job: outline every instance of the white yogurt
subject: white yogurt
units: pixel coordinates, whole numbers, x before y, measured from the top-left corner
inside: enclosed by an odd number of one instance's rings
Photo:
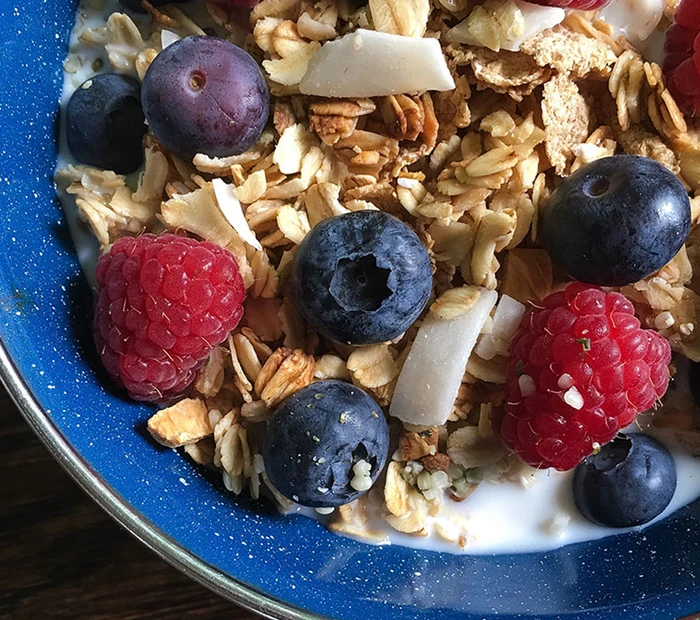
[[[536,473],[537,481],[529,489],[516,482],[497,484],[482,483],[468,499],[458,504],[445,498],[445,505],[468,520],[466,531],[468,542],[465,552],[473,554],[518,553],[553,549],[567,544],[597,539],[630,530],[615,530],[594,525],[583,518],[574,505],[571,489],[572,472],[565,473],[549,470]],[[101,49],[82,46],[77,37],[86,28],[103,26],[109,14],[120,8],[116,0],[92,0],[92,9],[79,11],[77,25],[71,37],[70,49],[73,65],[79,62],[80,68],[72,73],[66,73],[61,102],[63,112],[74,89],[95,73],[91,63],[100,59],[108,69],[107,60]],[[668,432],[650,429],[649,433],[661,440],[671,451],[677,466],[678,486],[671,504],[655,522],[700,496],[700,462],[687,455]],[[94,268],[98,253],[97,242],[78,220],[78,214],[73,197],[60,191],[60,197],[81,264],[89,281],[94,281]],[[397,533],[379,516],[380,492],[376,488],[372,493],[375,500],[370,507],[370,528],[384,535],[392,544],[455,553],[459,552],[457,545],[445,542],[434,534],[423,538]],[[67,148],[64,123],[62,118],[58,168],[77,163]],[[329,518],[309,509],[300,510],[312,518],[323,520]],[[620,4],[637,0],[614,0]],[[428,530],[433,528],[429,517]],[[134,182],[137,175],[132,175],[130,181]],[[644,0],[647,4],[657,0]]]
[[[572,493],[573,472],[560,472],[553,470],[544,470],[536,473],[536,481],[529,489],[514,481],[497,484],[481,483],[475,492],[460,504],[444,499],[450,510],[467,519],[466,533],[468,542],[464,552],[471,554],[519,553],[550,550],[564,545],[598,539],[611,535],[644,529],[700,497],[700,462],[683,451],[670,433],[656,430],[650,433],[670,449],[677,466],[678,486],[671,504],[657,519],[641,527],[624,529],[615,529],[598,526],[586,520],[575,506]],[[427,537],[419,537],[398,533],[375,513],[369,524],[371,529],[384,535],[393,544],[452,553],[461,552],[456,544],[444,541],[433,532],[433,519],[429,517],[427,529],[432,533]]]

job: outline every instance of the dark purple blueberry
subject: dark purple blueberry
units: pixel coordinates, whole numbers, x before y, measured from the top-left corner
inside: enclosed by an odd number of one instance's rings
[[[599,453],[586,458],[575,470],[573,485],[575,503],[583,515],[594,523],[608,527],[623,528],[645,524],[660,515],[672,500],[677,484],[677,476],[675,463],[669,451],[655,439],[643,434],[621,435],[601,448]]]
[[[152,132],[165,147],[186,160],[191,160],[198,152],[213,157],[225,157],[242,153],[254,145],[261,135],[269,116],[269,92],[264,78],[258,65],[248,53],[231,43],[215,37],[191,36],[182,39],[170,45],[156,57],[145,75],[142,96],[144,111]]]
[[[353,488],[351,482],[356,474],[352,468],[361,461],[371,466],[369,474],[372,485],[383,469],[388,455],[389,445],[389,428],[381,408],[368,394],[351,384],[334,380],[326,380],[309,385],[282,402],[269,420],[262,452],[266,472],[273,485],[282,495],[302,505],[312,507],[333,507],[347,504],[367,491]]]
[[[626,155],[617,155],[592,162],[561,182],[542,211],[541,238],[554,263],[574,278],[583,282],[605,286],[622,286],[642,280],[667,264],[683,246],[690,230],[690,206],[688,194],[680,181],[662,165],[648,158]]]
[[[427,304],[432,288],[432,270],[428,252],[416,234],[405,224],[393,216],[374,210],[365,210],[329,218],[316,225],[297,249],[292,270],[291,286],[296,305],[307,322],[322,335],[336,342],[359,345],[389,341],[403,334],[417,319]]]
[[[100,74],[89,79],[75,90],[68,104],[66,118],[67,141],[70,151],[80,163],[124,174],[132,172],[142,164],[143,158],[142,139],[147,130],[141,105],[139,82],[131,77],[119,74]]]
[[[142,7],[142,0],[119,0],[120,4],[126,8],[134,12],[140,13],[144,13],[145,11]],[[191,0],[149,0],[150,4],[155,7],[160,7],[167,4],[182,3],[190,1]]]

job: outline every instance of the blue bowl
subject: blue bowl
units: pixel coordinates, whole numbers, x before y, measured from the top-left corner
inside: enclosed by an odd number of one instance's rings
[[[247,500],[236,501],[217,483],[174,452],[155,448],[142,431],[150,408],[122,400],[107,390],[95,363],[89,328],[92,296],[81,272],[51,181],[56,155],[56,133],[62,64],[76,7],[75,0],[3,0],[0,4],[0,30],[3,34],[0,70],[0,204],[5,215],[0,231],[0,363],[4,382],[28,420],[56,458],[104,509],[141,541],[190,576],[228,598],[275,618],[441,618],[518,618],[673,619],[700,611],[700,501],[640,533],[627,534],[544,553],[476,557],[447,555],[398,547],[373,547],[328,533],[320,524],[303,517],[282,518]]]

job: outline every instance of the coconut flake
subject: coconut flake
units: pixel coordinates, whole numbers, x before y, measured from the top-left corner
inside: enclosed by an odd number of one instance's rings
[[[525,305],[506,295],[502,295],[493,317],[491,330],[481,337],[475,349],[475,353],[483,359],[488,361],[499,355],[508,355],[510,343],[518,329],[521,320],[526,310]]]
[[[176,33],[165,29],[161,33],[161,46],[164,51],[169,45],[170,45],[180,40],[183,38]]]
[[[522,44],[540,33],[561,23],[566,18],[566,12],[563,8],[541,6],[520,0],[516,0],[507,7],[502,4],[488,3],[483,4],[482,17],[478,20],[474,20],[473,14],[468,18],[447,32],[446,37],[447,42],[463,43],[469,45],[486,46],[495,51],[503,49],[515,52],[519,51]],[[504,23],[497,13],[505,8],[509,11],[511,19]],[[484,31],[483,25],[490,26]]]
[[[442,425],[447,421],[458,393],[467,363],[482,327],[499,297],[496,291],[481,289],[480,298],[472,309],[463,315],[447,320],[428,315],[421,325],[399,377],[390,408],[390,415],[408,423],[427,426]]]
[[[541,6],[520,0],[516,0],[516,4],[523,15],[524,29],[522,36],[507,43],[502,48],[511,51],[519,51],[522,44],[544,31],[553,27],[561,23],[566,18],[566,12],[563,8]]]
[[[328,97],[370,97],[429,91],[446,91],[455,89],[455,83],[450,72],[438,41],[432,38],[417,38],[359,29],[334,41],[326,42],[310,61],[308,71],[299,86],[301,94]]]
[[[244,241],[258,250],[263,250],[253,231],[249,227],[244,215],[241,204],[236,195],[236,190],[235,186],[225,183],[222,179],[214,178],[212,183],[217,203],[222,213],[226,219]]]

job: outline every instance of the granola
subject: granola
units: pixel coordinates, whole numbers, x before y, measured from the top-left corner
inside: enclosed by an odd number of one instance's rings
[[[248,295],[244,320],[207,359],[185,399],[152,415],[147,430],[161,445],[181,449],[195,462],[219,470],[229,491],[266,495],[284,511],[292,504],[269,483],[260,451],[265,425],[273,410],[285,399],[316,380],[335,379],[350,382],[371,394],[387,413],[416,336],[432,320],[464,319],[488,293],[524,303],[540,301],[565,281],[539,243],[538,213],[563,178],[598,159],[623,152],[650,157],[676,174],[693,193],[693,230],[684,250],[659,273],[623,289],[647,324],[667,337],[676,352],[700,361],[700,300],[692,268],[700,256],[700,127],[683,117],[658,68],[591,13],[571,12],[563,22],[534,33],[511,52],[508,46],[526,33],[524,17],[513,0],[472,3],[460,0],[373,0],[359,9],[342,0],[264,0],[253,8],[246,31],[224,5],[150,7],[152,24],[137,23],[126,14],[114,13],[104,27],[84,30],[80,42],[103,49],[112,69],[141,79],[170,38],[209,33],[243,43],[265,70],[272,94],[273,117],[259,141],[245,153],[218,158],[200,154],[187,162],[168,152],[150,133],[145,140],[145,167],[134,187],[124,176],[85,166],[71,166],[58,172],[56,182],[70,194],[104,252],[121,236],[168,231],[204,239],[229,250],[238,262]],[[334,344],[313,331],[296,311],[288,281],[295,251],[312,229],[329,218],[355,211],[380,209],[410,224],[428,250],[434,273],[432,302],[417,324],[395,341],[364,347]],[[395,425],[397,448],[387,468],[380,501],[383,520],[399,532],[425,537],[432,527],[444,541],[468,549],[470,523],[448,506],[469,496],[480,483],[514,481],[529,485],[535,479],[492,432],[491,420],[503,406],[506,358],[512,335],[493,333],[499,310],[485,317],[446,422],[439,426]],[[378,34],[433,42],[446,61],[446,75],[431,76],[436,90],[411,89],[411,80],[383,66],[377,71],[392,84],[406,84],[406,92],[388,94],[370,80],[355,94],[309,87],[309,76],[322,85],[344,45],[382,51],[391,39]],[[383,543],[386,536],[369,525],[367,499],[363,498],[339,508],[327,523],[330,530]],[[679,440],[698,453],[700,431],[687,416],[667,414],[660,423],[676,430]],[[365,76],[371,66],[355,67]],[[551,528],[566,527],[559,518]]]

